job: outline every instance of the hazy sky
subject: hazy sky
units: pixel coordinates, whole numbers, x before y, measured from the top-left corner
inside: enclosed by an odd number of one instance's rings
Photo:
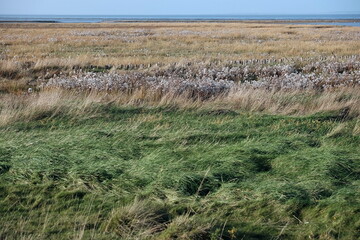
[[[172,14],[300,14],[323,13],[360,13],[360,0],[95,0],[0,0],[0,14],[91,14],[100,15],[104,14],[121,15],[152,15],[159,14],[163,15]]]

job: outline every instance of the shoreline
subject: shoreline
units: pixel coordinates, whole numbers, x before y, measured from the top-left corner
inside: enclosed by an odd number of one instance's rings
[[[288,19],[290,20],[278,20],[274,19],[262,20],[247,20],[225,19],[148,19],[150,20],[142,19],[134,20],[118,20],[110,21],[88,22],[67,22],[47,20],[41,21],[43,20],[16,21],[18,20],[11,21],[9,20],[0,20],[0,23],[48,23],[71,24],[91,24],[114,23],[252,23],[265,24],[263,23],[272,24],[276,24],[278,23],[283,24],[287,23],[291,24],[296,23],[355,23],[360,22],[360,19],[314,19],[294,20]]]
[[[59,21],[1,21],[0,19],[0,23],[63,23]]]
[[[349,22],[360,22],[360,19],[326,19],[327,20],[321,19],[316,19],[295,20],[275,20],[271,19],[265,20],[253,20],[249,19],[249,20],[223,19],[208,19],[210,20],[202,19],[198,19],[185,20],[181,19],[177,20],[165,19],[167,20],[125,20],[107,21],[105,21],[110,23],[125,22],[176,22],[213,22],[228,23],[226,22],[233,23],[297,23],[318,22]]]

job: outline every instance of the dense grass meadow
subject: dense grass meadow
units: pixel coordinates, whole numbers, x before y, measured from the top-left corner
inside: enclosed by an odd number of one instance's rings
[[[300,117],[260,114],[222,109],[159,107],[136,107],[92,104],[88,112],[76,117],[58,112],[44,112],[28,120],[16,121],[0,128],[1,135],[0,183],[1,192],[0,211],[1,239],[336,239],[356,239],[360,237],[360,123],[358,119],[346,119],[338,112],[329,112]]]
[[[186,240],[289,239],[353,240],[360,238],[360,37],[357,27],[289,25],[263,22],[146,23],[63,24],[0,23],[0,240],[83,239],[165,240],[178,239]]]

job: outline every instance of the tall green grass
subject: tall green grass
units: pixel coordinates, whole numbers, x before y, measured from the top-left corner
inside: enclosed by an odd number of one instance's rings
[[[46,114],[30,120],[21,120],[0,127],[0,239],[355,239],[360,238],[360,137],[358,130],[359,119],[340,119],[337,112],[321,113],[303,117],[279,116],[226,110],[184,109],[165,107],[121,107],[109,104],[96,106],[96,114],[85,113],[77,117],[61,114]]]

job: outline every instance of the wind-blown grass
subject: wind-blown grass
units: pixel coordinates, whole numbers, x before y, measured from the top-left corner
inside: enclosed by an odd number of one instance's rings
[[[348,88],[333,89],[322,91],[310,90],[276,91],[272,90],[247,88],[236,87],[223,94],[215,95],[208,98],[203,98],[202,92],[193,92],[197,89],[186,91],[180,94],[176,91],[171,91],[166,92],[158,91],[154,91],[150,88],[141,88],[128,92],[106,92],[92,91],[88,92],[72,90],[67,90],[55,88],[37,93],[32,93],[20,96],[16,95],[7,94],[0,96],[0,126],[5,126],[13,122],[22,121],[26,122],[44,118],[51,118],[59,116],[65,116],[76,119],[85,117],[89,115],[98,116],[101,108],[108,105],[136,107],[171,107],[183,109],[214,109],[215,113],[220,108],[226,111],[237,110],[249,112],[300,116],[324,112],[332,112],[339,115],[335,118],[342,120],[351,119],[358,119],[360,115],[360,99],[358,87]]]
[[[254,23],[120,23],[116,24],[0,24],[0,239],[268,239],[359,239],[360,221],[360,143],[359,36],[357,28],[330,26],[297,26]]]
[[[304,239],[355,239],[359,237],[358,215],[360,210],[359,196],[359,147],[360,142],[358,118],[344,117],[340,111],[321,112],[306,116],[282,116],[205,106],[198,108],[170,105],[147,107],[143,106],[119,105],[115,102],[89,101],[90,97],[83,101],[67,98],[39,103],[35,99],[22,103],[37,106],[46,106],[45,102],[54,104],[55,108],[46,108],[42,114],[27,115],[21,112],[32,108],[18,108],[19,117],[2,124],[0,137],[1,228],[0,237],[6,239],[166,239]],[[89,103],[81,113],[75,112],[81,110],[85,101]]]

